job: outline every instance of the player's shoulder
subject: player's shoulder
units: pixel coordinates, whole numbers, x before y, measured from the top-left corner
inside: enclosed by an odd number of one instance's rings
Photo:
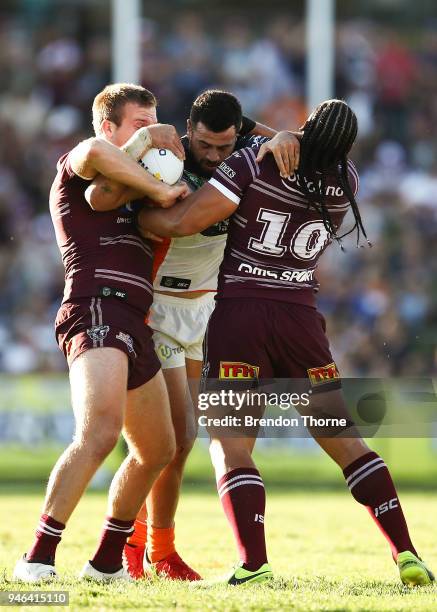
[[[244,160],[251,159],[256,160],[261,144],[259,144],[254,146],[250,145],[243,147],[235,148],[233,152],[227,159],[231,160]]]
[[[58,160],[56,167],[57,175],[58,179],[62,182],[74,177],[77,176],[74,172],[71,165],[71,150],[62,155]]]
[[[346,173],[349,185],[354,196],[358,193],[359,185],[359,178],[358,171],[355,164],[352,160],[348,158],[347,161]],[[338,169],[338,174],[342,174],[341,164]]]
[[[268,137],[253,135],[238,135],[235,146],[235,150],[246,148],[258,149],[264,143],[270,140]]]
[[[250,147],[246,147],[235,151],[218,165],[209,181],[210,184],[218,189],[229,199],[238,205],[243,195],[253,182],[255,182],[260,173],[260,168],[256,160],[256,151]]]
[[[343,174],[341,164],[326,175],[325,196],[329,204],[334,205],[341,205],[349,203],[350,199],[344,188],[344,182],[341,178]],[[357,169],[352,160],[348,159],[347,162],[347,176],[348,186],[354,197],[357,195],[359,187],[359,177]]]
[[[260,166],[256,160],[259,149],[259,147],[248,146],[243,148],[237,149],[225,160],[219,164],[218,169],[227,175],[231,180],[239,174],[248,174],[254,179],[260,175]]]
[[[353,192],[355,196],[356,195],[359,189],[359,174],[356,166],[354,162],[350,159],[348,159],[347,162],[347,168],[349,181]]]
[[[57,173],[58,172],[60,172],[65,166],[67,162],[67,160],[71,152],[72,151],[69,151],[65,153],[58,159],[56,166]]]

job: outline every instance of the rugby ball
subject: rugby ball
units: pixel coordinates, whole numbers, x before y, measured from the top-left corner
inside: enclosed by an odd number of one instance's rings
[[[152,148],[138,161],[143,167],[146,170],[159,180],[169,185],[173,185],[178,182],[182,175],[184,167],[183,161],[181,160],[168,149],[158,148]]]

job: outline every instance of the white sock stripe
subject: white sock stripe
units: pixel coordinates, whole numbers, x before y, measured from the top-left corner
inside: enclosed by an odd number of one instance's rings
[[[386,467],[386,464],[383,462],[372,467],[363,474],[362,474],[355,479],[355,480],[348,484],[350,491],[357,484],[362,480],[368,476],[375,471],[381,468]]]
[[[127,526],[122,526],[115,523],[110,520],[105,520],[105,524],[122,529],[129,529],[134,526],[133,525]]]
[[[242,474],[234,477],[228,480],[221,485],[218,489],[219,495],[221,491],[221,490],[226,487],[233,482],[238,480],[247,478],[254,479],[258,480],[262,482],[262,478],[258,475],[252,474]]]
[[[104,526],[104,529],[110,530],[117,531],[130,534],[131,533],[133,533],[134,529],[134,527],[125,528],[112,524],[114,523],[106,522]]]
[[[106,528],[105,526],[105,530],[114,531],[125,534],[127,536],[131,535],[134,531],[134,529],[133,528],[127,531],[112,527],[107,526]]]
[[[370,467],[371,466],[378,462],[383,462],[382,458],[380,457],[379,457],[375,459],[371,461],[370,461],[360,468],[355,471],[346,478],[346,482],[349,484],[352,479],[359,474]]]
[[[64,529],[57,529],[50,526],[43,522],[40,522],[38,527],[41,531],[43,529],[45,530],[53,533],[53,535],[61,535],[63,530]]]
[[[134,525],[128,526],[121,526],[116,524],[111,521],[105,521],[105,525],[106,525],[117,528],[121,530],[128,530],[134,527],[132,526]]]
[[[50,531],[45,528],[47,526],[39,525],[37,531],[41,532],[47,535],[49,535],[53,537],[61,537],[62,533],[62,531],[59,533],[54,533]]]
[[[245,480],[243,481],[239,481],[231,485],[219,493],[219,496],[222,497],[231,490],[237,487],[239,487],[245,485],[256,485],[260,486],[264,488],[264,485],[262,481],[261,482],[257,480]]]

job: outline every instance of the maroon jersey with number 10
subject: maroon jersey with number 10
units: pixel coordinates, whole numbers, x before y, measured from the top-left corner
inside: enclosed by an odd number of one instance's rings
[[[219,274],[217,298],[256,298],[276,300],[313,306],[315,302],[314,293],[318,287],[315,272],[319,258],[331,241],[331,237],[324,225],[321,214],[308,206],[308,201],[302,188],[305,182],[310,191],[315,188],[306,177],[296,173],[289,179],[282,179],[272,155],[267,155],[259,165],[256,161],[258,149],[246,148],[235,152],[220,165],[209,182],[239,207],[231,217],[226,248]],[[336,177],[333,173],[326,180],[325,203],[335,226],[340,227],[350,204]],[[358,190],[358,175],[352,162],[348,161],[349,180],[354,195]]]

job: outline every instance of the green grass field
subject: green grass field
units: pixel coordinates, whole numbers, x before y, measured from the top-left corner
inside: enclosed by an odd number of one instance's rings
[[[270,561],[277,577],[269,586],[245,587],[217,587],[196,591],[188,585],[159,581],[109,585],[89,584],[77,581],[75,577],[95,547],[105,510],[105,495],[98,493],[87,494],[73,516],[58,552],[57,566],[63,579],[56,588],[70,591],[70,609],[112,610],[116,609],[185,610],[341,610],[380,611],[384,610],[433,611],[437,610],[437,586],[410,590],[400,584],[396,568],[391,560],[388,547],[364,509],[356,504],[346,491],[330,493],[314,491],[282,493],[273,490],[268,493],[266,524]],[[188,486],[184,491],[177,518],[177,535],[178,549],[186,559],[208,579],[226,572],[236,557],[232,539],[217,498],[209,488]],[[11,493],[0,495],[0,590],[29,588],[9,583],[13,564],[30,543],[42,500],[42,489],[40,493]],[[435,517],[437,513],[437,496],[433,494],[405,492],[402,497],[404,507],[416,545],[431,567],[437,568]]]
[[[265,479],[272,486],[289,488],[330,489],[335,488],[343,490],[344,482],[341,472],[336,465],[321,452],[314,452],[309,447],[305,450],[294,447],[288,448],[282,447],[273,439],[272,447],[264,448],[258,444],[256,452],[256,462]],[[381,439],[368,440],[371,448],[380,454],[388,464],[396,484],[410,490],[434,491],[437,480],[437,447],[430,438]],[[65,447],[53,445],[32,448],[9,445],[0,446],[0,487],[20,485],[25,487],[38,485],[43,488],[53,465]],[[185,481],[191,484],[213,486],[214,476],[205,440],[198,440],[188,460],[185,472]],[[113,473],[118,467],[124,455],[121,448],[117,447],[111,454],[105,463],[109,471]]]

